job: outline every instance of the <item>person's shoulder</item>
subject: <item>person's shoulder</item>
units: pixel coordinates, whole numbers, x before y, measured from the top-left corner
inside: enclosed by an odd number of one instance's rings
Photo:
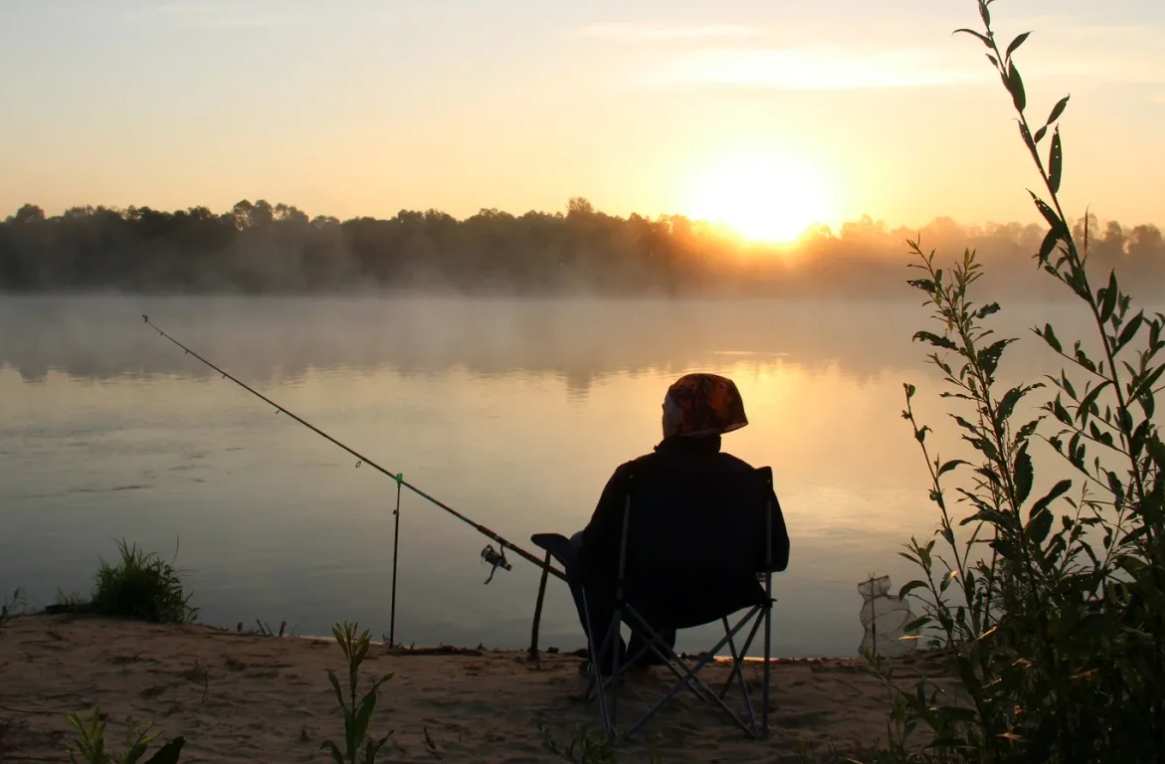
[[[649,467],[659,462],[660,458],[659,454],[655,452],[647,453],[623,463],[616,470],[616,474],[629,474],[633,472],[638,468]]]
[[[719,458],[723,466],[733,471],[750,471],[758,469],[744,460],[730,453],[721,451],[719,454]]]
[[[612,497],[628,491],[636,473],[642,470],[644,464],[650,464],[649,460],[654,454],[646,454],[621,464],[614,469],[604,488],[604,496]]]

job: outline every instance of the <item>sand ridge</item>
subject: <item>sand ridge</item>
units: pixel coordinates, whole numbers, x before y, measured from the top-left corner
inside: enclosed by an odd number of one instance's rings
[[[152,720],[165,738],[183,734],[187,741],[182,762],[326,762],[329,756],[318,750],[323,739],[342,740],[343,724],[325,669],[332,668],[344,681],[346,663],[334,641],[238,634],[205,626],[167,626],[76,616],[27,615],[16,618],[0,636],[0,761],[68,761],[66,747],[72,736],[64,715],[98,706],[108,718],[112,747],[121,750],[125,719]],[[394,655],[376,645],[363,668],[362,686],[372,675],[395,674],[382,690],[370,733],[378,736],[392,730],[403,751],[384,750],[377,761],[518,763],[557,761],[543,749],[537,725],[546,725],[562,740],[580,723],[599,730],[597,707],[571,699],[584,688],[577,656],[547,655],[532,663],[523,652],[482,650],[458,654]],[[646,742],[650,739],[667,764],[684,762],[763,763],[798,761],[799,739],[814,744],[821,751],[868,745],[886,734],[887,692],[855,659],[781,660],[772,666],[772,738],[757,743],[684,690],[619,757],[622,762],[646,761]],[[622,722],[655,702],[671,684],[671,674],[660,668],[627,679],[620,702]],[[936,672],[924,658],[904,662],[899,675]],[[700,673],[707,682],[726,680],[729,669],[717,666]],[[759,685],[760,667],[748,666],[749,683]],[[739,703],[739,693],[732,692],[728,702]]]

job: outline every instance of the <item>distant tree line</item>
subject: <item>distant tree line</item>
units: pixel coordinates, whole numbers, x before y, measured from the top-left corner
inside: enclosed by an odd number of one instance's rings
[[[563,213],[530,212],[517,216],[489,208],[461,221],[441,211],[401,211],[392,219],[313,217],[290,205],[242,201],[221,215],[201,206],[169,213],[147,208],[76,207],[52,218],[28,203],[0,224],[0,290],[12,292],[125,290],[154,292],[335,293],[365,290],[413,290],[495,294],[732,295],[891,297],[905,295],[904,240],[921,235],[924,249],[936,248],[942,257],[959,256],[966,247],[978,250],[996,289],[1034,297],[1050,297],[1048,279],[1037,278],[1032,258],[1044,235],[1040,225],[963,226],[942,217],[919,229],[891,228],[868,217],[842,225],[836,232],[824,226],[809,230],[794,246],[766,247],[750,244],[720,227],[672,215],[651,219],[635,214],[626,218],[600,213],[585,199],[573,198]],[[1126,226],[1089,218],[1090,261],[1097,270],[1113,268],[1144,290],[1159,291],[1165,283],[1165,243],[1160,229],[1152,225]]]

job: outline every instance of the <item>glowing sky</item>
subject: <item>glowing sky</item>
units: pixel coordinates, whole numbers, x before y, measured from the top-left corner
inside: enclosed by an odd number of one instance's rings
[[[28,200],[53,213],[78,204],[229,207],[242,197],[294,204],[311,214],[392,216],[399,209],[439,208],[461,217],[483,208],[561,210],[570,196],[583,195],[608,213],[691,212],[721,169],[763,157],[777,171],[786,162],[794,183],[808,174],[822,202],[802,213],[832,223],[866,214],[895,223],[923,223],[939,214],[970,222],[1035,219],[1023,188],[1039,183],[1017,137],[1007,97],[974,39],[950,34],[957,26],[979,27],[974,0],[718,0],[543,0],[379,0],[180,2],[113,0],[0,0],[0,217]],[[1165,6],[1158,0],[1000,0],[993,6],[1000,38],[1035,30],[1016,60],[1026,77],[1033,119],[1041,119],[1062,94],[1073,94],[1065,122],[1065,200],[1071,209],[1129,222],[1164,222],[1165,154],[1153,141],[1165,133]]]

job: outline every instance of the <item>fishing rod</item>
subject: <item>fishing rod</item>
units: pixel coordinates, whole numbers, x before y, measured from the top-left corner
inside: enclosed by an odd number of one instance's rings
[[[480,533],[498,544],[498,551],[488,545],[482,552],[482,558],[493,567],[487,584],[498,567],[508,570],[512,569],[504,554],[507,548],[538,567],[564,581],[567,576],[549,562],[549,557],[545,560],[539,558],[457,511],[451,507],[404,480],[401,473],[394,473],[336,439],[327,433],[278,404],[214,364],[169,335],[150,320],[148,315],[142,315],[144,322],[166,339],[202,363],[275,408],[358,459],[357,467],[364,463],[397,482],[399,488],[404,487],[472,527]]]

